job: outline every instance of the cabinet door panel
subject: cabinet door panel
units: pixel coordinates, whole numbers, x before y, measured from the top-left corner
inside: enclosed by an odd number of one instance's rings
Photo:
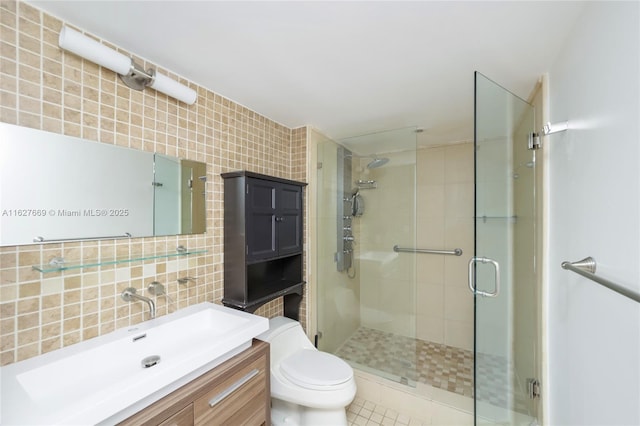
[[[225,376],[211,385],[204,395],[194,402],[195,425],[259,425],[266,422],[266,405],[270,399],[267,389],[267,373],[265,358],[261,357]]]
[[[282,184],[279,192],[277,201],[279,209],[285,211],[295,211],[300,212],[302,207],[301,204],[301,187],[293,185]]]
[[[282,184],[277,193],[277,197],[278,237],[277,243],[279,256],[301,252],[302,250],[302,228],[303,224],[302,211],[302,190],[301,186]]]
[[[257,260],[272,257],[277,255],[276,219],[276,186],[272,183],[248,178],[247,183],[246,230],[247,250],[247,260]]]
[[[273,183],[269,182],[263,182],[252,179],[248,179],[248,183],[249,189],[248,198],[251,210],[262,211],[272,211],[275,209],[276,197],[275,191],[276,189]]]
[[[302,224],[302,218],[300,214],[292,213],[280,215],[281,219],[279,223],[278,236],[278,251],[281,256],[300,252],[302,249],[302,236],[301,232]]]
[[[257,260],[272,257],[277,254],[276,239],[276,215],[268,213],[259,213],[253,212],[250,219],[251,225],[246,227],[249,229],[247,237],[247,247],[248,245],[247,256],[248,260]]]

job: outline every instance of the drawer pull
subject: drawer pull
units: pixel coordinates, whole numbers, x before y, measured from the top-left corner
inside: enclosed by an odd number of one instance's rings
[[[260,373],[258,369],[254,369],[251,371],[229,387],[225,390],[217,395],[209,401],[209,406],[213,407],[222,401],[227,397],[245,384]]]

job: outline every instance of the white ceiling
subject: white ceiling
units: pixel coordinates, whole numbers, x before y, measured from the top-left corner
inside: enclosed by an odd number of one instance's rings
[[[68,22],[291,128],[310,124],[335,139],[407,126],[417,126],[425,129],[419,136],[423,145],[472,139],[473,123],[473,73],[476,69],[526,100],[540,75],[548,71],[585,2],[514,2],[286,2],[142,1],[28,1],[34,5]]]

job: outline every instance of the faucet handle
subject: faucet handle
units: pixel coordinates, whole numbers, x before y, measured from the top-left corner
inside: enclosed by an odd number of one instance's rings
[[[149,293],[155,296],[161,296],[166,294],[165,288],[163,284],[157,281],[153,281],[148,285],[147,290]]]
[[[123,300],[129,302],[135,299],[132,297],[132,295],[136,295],[137,291],[136,289],[132,287],[127,287],[121,294],[121,296]]]
[[[189,281],[196,282],[196,278],[187,276],[187,277],[178,278],[177,280],[178,284],[182,285],[186,285]]]

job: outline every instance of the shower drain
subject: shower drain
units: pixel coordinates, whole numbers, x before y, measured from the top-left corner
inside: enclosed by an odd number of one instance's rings
[[[141,361],[142,368],[148,368],[152,367],[156,365],[160,362],[161,358],[161,357],[157,355],[154,355],[146,357]]]

